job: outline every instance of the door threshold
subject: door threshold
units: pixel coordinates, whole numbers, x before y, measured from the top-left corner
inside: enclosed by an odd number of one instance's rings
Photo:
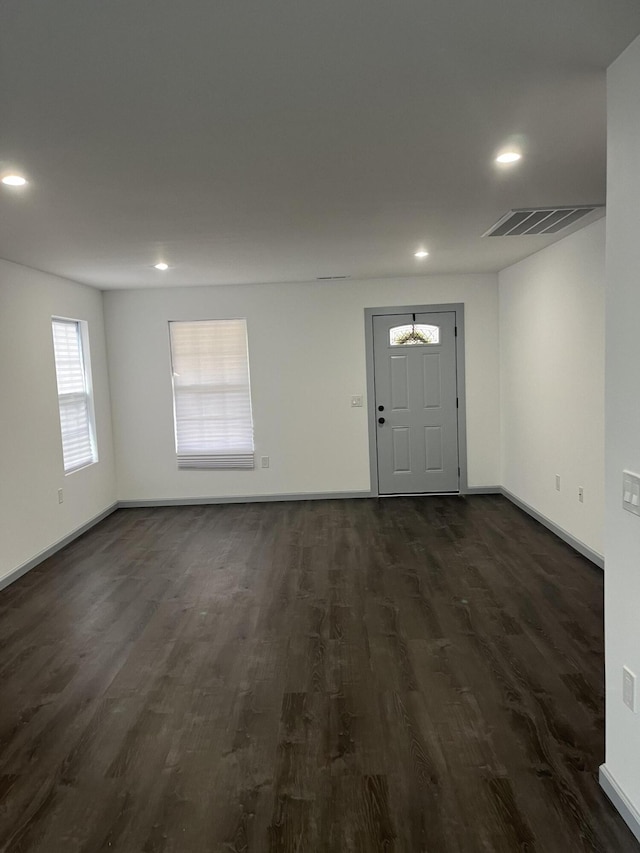
[[[390,493],[378,494],[377,497],[382,498],[407,497],[418,497],[441,496],[453,496],[462,494],[458,489],[454,491],[431,492],[415,493]]]

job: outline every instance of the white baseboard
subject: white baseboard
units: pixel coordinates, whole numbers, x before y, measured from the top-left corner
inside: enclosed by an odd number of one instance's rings
[[[271,495],[233,496],[190,498],[176,498],[137,500],[121,500],[113,504],[81,526],[30,559],[0,580],[0,591],[37,565],[63,548],[119,508],[132,508],[174,506],[226,504],[234,503],[269,502],[366,498],[379,497],[365,490],[352,492],[298,493]],[[569,545],[600,567],[604,566],[604,558],[504,488],[499,486],[469,487],[461,495],[501,494],[525,512],[541,523]]]
[[[151,507],[220,504],[258,502],[352,498],[360,498],[373,497],[370,491],[354,492],[270,495],[205,498],[189,498],[146,500],[124,500],[116,502],[88,521],[11,571],[0,580],[0,591],[19,579],[33,568],[56,553],[120,508]]]
[[[626,796],[606,766],[606,764],[602,764],[599,769],[599,779],[600,785],[616,809],[620,814],[636,838],[640,841],[640,814]]]
[[[453,495],[472,495],[503,494],[502,486],[491,486],[471,487],[461,489],[459,493],[440,493],[396,495],[378,495],[369,490],[349,492],[291,493],[239,496],[228,496],[181,498],[135,499],[121,499],[118,503],[119,508],[129,508],[175,506],[208,505],[235,503],[270,502],[320,500],[401,497],[430,497],[438,494]]]
[[[33,568],[60,550],[103,520],[118,508],[118,503],[116,502],[91,519],[16,568],[0,579],[0,590],[5,588],[25,574]]]
[[[544,526],[565,542],[600,568],[604,570],[604,556],[595,551],[532,507],[502,486],[501,493],[510,501]]]
[[[271,502],[344,499],[366,498],[377,497],[369,491],[349,492],[293,493],[288,494],[236,496],[143,499],[123,499],[118,502],[119,508],[209,505],[236,503]]]

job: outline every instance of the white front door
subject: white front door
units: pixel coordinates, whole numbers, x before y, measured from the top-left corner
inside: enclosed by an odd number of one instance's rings
[[[458,491],[459,481],[456,352],[456,316],[454,311],[434,313],[382,315],[373,317],[374,370],[378,480],[380,494],[403,494]]]

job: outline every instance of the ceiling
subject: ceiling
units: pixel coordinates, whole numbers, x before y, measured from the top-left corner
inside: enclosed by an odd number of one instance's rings
[[[497,271],[558,239],[550,237],[481,238],[483,233],[510,208],[602,203],[605,199],[605,69],[640,32],[639,0],[290,0],[58,0],[0,0],[0,169],[22,170],[31,183],[22,190],[0,187],[0,257],[102,288],[307,280],[321,276],[384,277],[429,273]],[[493,157],[507,144],[520,145],[524,159],[512,167],[497,167]],[[431,255],[420,262],[413,253],[424,245]],[[164,274],[152,268],[161,259],[171,266]]]

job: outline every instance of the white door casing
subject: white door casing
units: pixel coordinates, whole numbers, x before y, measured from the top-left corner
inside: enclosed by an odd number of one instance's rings
[[[438,492],[458,492],[460,484],[459,473],[458,406],[456,334],[456,311],[429,311],[403,314],[377,314],[372,317],[376,457],[379,494],[420,494]]]

